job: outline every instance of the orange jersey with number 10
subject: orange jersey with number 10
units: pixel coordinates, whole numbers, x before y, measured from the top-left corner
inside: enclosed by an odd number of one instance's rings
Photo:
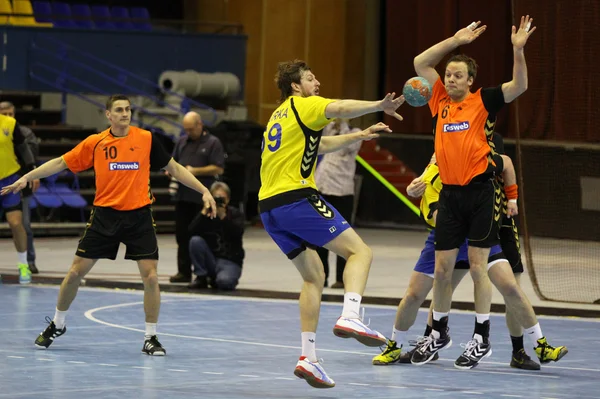
[[[95,174],[96,195],[94,201],[95,206],[111,208],[122,211],[138,209],[154,202],[154,198],[150,190],[150,156],[152,145],[152,136],[151,132],[131,126],[128,135],[123,137],[113,136],[109,129],[97,134],[89,136],[72,150],[62,156],[69,169],[75,174],[93,167]]]

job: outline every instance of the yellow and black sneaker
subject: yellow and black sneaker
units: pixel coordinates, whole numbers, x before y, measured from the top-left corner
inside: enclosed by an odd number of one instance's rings
[[[512,358],[510,363],[510,367],[517,368],[525,370],[540,370],[540,365],[531,359],[526,353],[524,349],[521,349],[517,352],[512,354]]]
[[[379,355],[375,356],[372,361],[372,365],[387,365],[391,364],[396,363],[400,360],[401,351],[402,347],[398,348],[395,341],[391,340],[388,340],[386,349]]]
[[[551,362],[552,361],[556,362],[566,355],[568,353],[568,349],[564,346],[554,347],[548,344],[546,339],[547,338],[543,337],[537,340],[538,346],[534,348],[537,356],[542,364]]]

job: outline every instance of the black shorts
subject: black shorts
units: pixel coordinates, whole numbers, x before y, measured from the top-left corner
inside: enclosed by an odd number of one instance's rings
[[[459,248],[468,238],[468,245],[476,247],[489,248],[500,243],[499,234],[502,208],[501,199],[501,186],[493,179],[482,179],[482,181],[475,181],[466,186],[443,185],[440,194],[436,224],[435,250],[449,250]]]
[[[523,273],[524,269],[521,257],[519,234],[514,218],[509,218],[504,215],[500,231],[500,244],[505,257],[509,262],[514,273]]]
[[[97,207],[93,209],[85,230],[79,242],[76,255],[87,259],[108,259],[115,260],[121,243],[126,245],[125,259],[135,260],[158,259],[158,248],[155,227],[151,207],[147,206],[136,210],[124,211],[119,211],[111,208]]]

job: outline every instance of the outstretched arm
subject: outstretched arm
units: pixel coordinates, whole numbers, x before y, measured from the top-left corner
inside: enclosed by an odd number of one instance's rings
[[[390,115],[401,121],[404,119],[395,111],[404,103],[404,96],[395,97],[395,93],[388,93],[384,99],[379,101],[344,100],[340,100],[329,103],[325,109],[325,115],[328,119],[337,118],[342,118],[349,119],[362,116],[368,114],[382,111],[389,115]]]
[[[216,214],[216,204],[210,192],[191,172],[171,158],[168,164],[164,168],[169,174],[181,183],[203,195],[204,207],[210,210],[208,216],[214,218]]]
[[[520,95],[526,91],[528,86],[527,68],[524,53],[524,47],[530,35],[535,31],[536,27],[531,28],[533,19],[528,16],[522,17],[518,30],[514,25],[512,28],[511,39],[513,46],[514,61],[513,68],[513,77],[511,81],[503,84],[502,89],[505,102],[510,103]]]
[[[518,189],[515,169],[511,158],[505,155],[501,155],[503,162],[504,166],[503,170],[504,188],[508,200],[507,211],[507,216],[510,217],[514,216],[518,214],[518,207],[517,203],[518,195]]]
[[[367,141],[379,137],[379,132],[391,132],[388,126],[380,122],[360,132],[334,136],[322,136],[318,151],[319,154],[324,154],[334,152],[360,141]]]
[[[471,42],[481,35],[486,29],[486,25],[477,28],[481,21],[471,23],[468,27],[460,30],[452,37],[436,44],[414,58],[414,65],[417,75],[426,78],[432,86],[439,79],[439,75],[434,67],[441,61],[444,56],[460,46]]]
[[[10,193],[17,193],[26,187],[27,183],[36,180],[50,176],[60,172],[67,168],[67,165],[61,156],[47,162],[26,174],[14,183],[8,186],[1,188],[0,195],[4,195]]]

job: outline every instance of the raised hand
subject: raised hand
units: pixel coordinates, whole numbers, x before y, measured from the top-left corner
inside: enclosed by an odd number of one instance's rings
[[[388,93],[383,100],[380,101],[380,106],[381,110],[387,114],[396,118],[397,120],[402,121],[404,118],[395,111],[404,103],[405,99],[402,95],[398,97],[394,98],[396,93],[393,93]]]
[[[512,26],[511,41],[515,49],[522,49],[525,45],[530,35],[535,31],[536,27],[531,27],[533,19],[528,16],[521,17],[520,25],[518,31],[515,26]]]
[[[217,213],[217,207],[214,199],[211,193],[207,190],[203,195],[202,197],[204,206],[203,211],[202,209],[203,214],[213,219],[216,217]]]
[[[485,25],[478,27],[481,23],[481,21],[477,21],[472,23],[468,26],[462,29],[455,33],[454,38],[459,43],[457,44],[462,45],[470,43],[480,36],[486,29],[488,25]]]

